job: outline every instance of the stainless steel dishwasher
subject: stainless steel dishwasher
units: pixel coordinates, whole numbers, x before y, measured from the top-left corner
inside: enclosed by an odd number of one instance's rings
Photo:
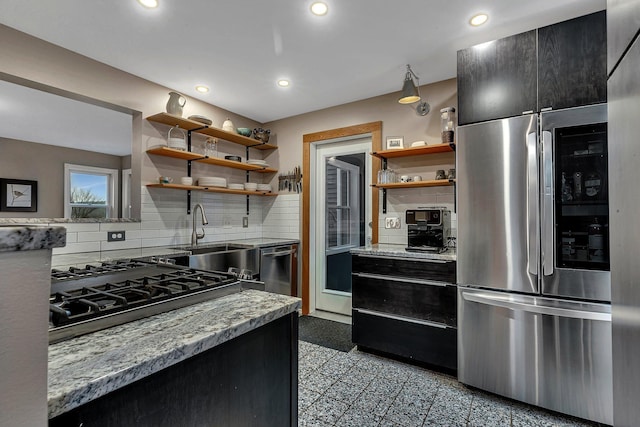
[[[261,248],[260,263],[260,280],[265,283],[265,291],[296,296],[297,292],[297,243],[278,246]]]

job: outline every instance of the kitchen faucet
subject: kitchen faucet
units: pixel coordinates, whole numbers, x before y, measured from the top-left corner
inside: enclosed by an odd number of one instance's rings
[[[202,204],[199,203],[194,206],[193,212],[193,224],[191,240],[191,246],[197,246],[198,240],[204,238],[205,234],[204,227],[202,229],[202,234],[197,233],[196,229],[196,225],[197,221],[196,214],[197,210],[200,209],[202,222],[203,226],[208,224],[207,218],[206,218]]]

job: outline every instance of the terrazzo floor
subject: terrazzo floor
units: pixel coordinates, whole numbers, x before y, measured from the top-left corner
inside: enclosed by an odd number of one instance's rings
[[[561,417],[555,414],[467,388],[453,377],[355,350],[344,352],[299,340],[299,409],[298,422],[299,427],[362,427],[481,426],[485,427],[498,426],[530,427],[537,426],[593,426],[597,424],[584,423],[574,419]]]

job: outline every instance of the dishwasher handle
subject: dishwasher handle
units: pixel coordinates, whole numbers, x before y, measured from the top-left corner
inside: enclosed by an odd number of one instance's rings
[[[295,253],[295,249],[291,249],[291,250],[282,251],[274,252],[270,252],[262,253],[262,256],[269,257],[278,257],[290,255],[294,253]]]

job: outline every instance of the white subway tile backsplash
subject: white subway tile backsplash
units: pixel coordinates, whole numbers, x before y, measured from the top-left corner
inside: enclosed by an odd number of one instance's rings
[[[78,234],[77,241],[80,242],[89,242],[96,241],[107,240],[107,233],[105,232],[96,231],[94,232],[90,232],[76,233]]]
[[[83,232],[100,231],[100,223],[65,223],[61,224],[67,229],[67,233],[72,232]]]
[[[53,254],[63,254],[85,252],[96,252],[100,251],[100,244],[99,240],[94,242],[72,243],[67,243],[66,247],[58,248],[53,248]]]
[[[104,241],[100,242],[100,247],[101,251],[113,250],[118,249],[131,249],[140,248],[142,243],[140,239],[129,239],[125,241],[114,242],[110,242]]]
[[[100,223],[99,230],[102,231],[119,231],[123,230],[128,232],[131,231],[137,231],[141,229],[141,222],[131,222],[129,223]]]

